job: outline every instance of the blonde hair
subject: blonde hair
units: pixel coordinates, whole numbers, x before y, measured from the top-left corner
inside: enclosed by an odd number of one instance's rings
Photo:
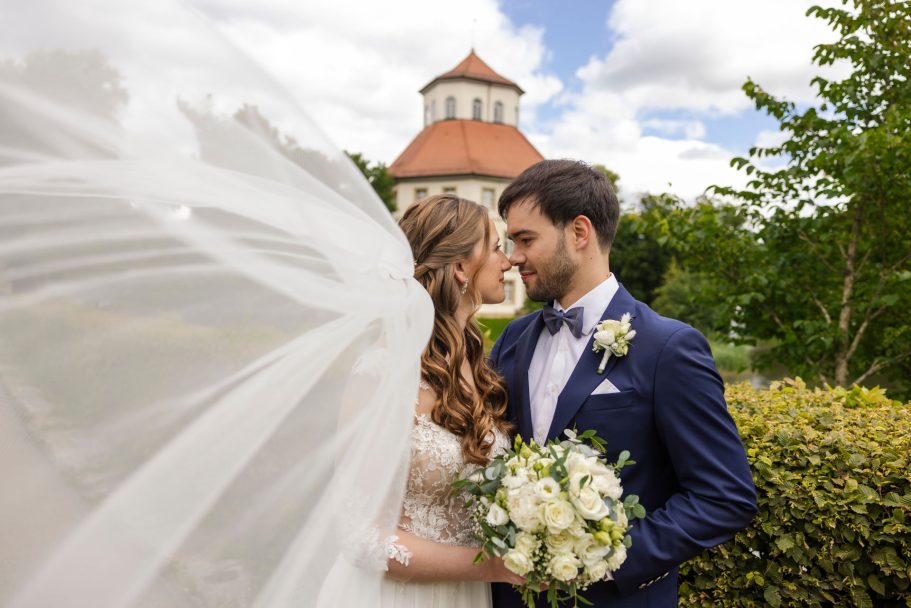
[[[490,458],[492,430],[498,429],[506,433],[511,425],[506,421],[507,393],[503,379],[485,362],[483,337],[472,314],[464,330],[460,330],[455,315],[462,297],[470,297],[476,310],[481,302],[480,292],[473,288],[462,294],[460,285],[455,275],[455,262],[471,260],[479,241],[484,244],[483,253],[489,248],[488,211],[481,205],[452,195],[444,194],[431,196],[418,201],[405,212],[399,224],[410,243],[415,261],[415,277],[428,291],[435,306],[435,318],[432,336],[422,356],[422,377],[439,396],[431,414],[432,420],[460,438],[463,457],[467,463],[486,464]],[[462,379],[461,366],[463,359],[468,360],[477,393]],[[469,277],[469,285],[474,286],[474,277]]]

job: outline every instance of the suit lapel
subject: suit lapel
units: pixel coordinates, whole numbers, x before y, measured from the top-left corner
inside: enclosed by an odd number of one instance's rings
[[[520,337],[517,343],[516,358],[516,364],[514,368],[514,376],[510,379],[513,387],[516,387],[516,400],[519,406],[517,410],[519,421],[519,432],[522,436],[523,440],[528,441],[534,437],[531,413],[529,381],[528,374],[531,361],[533,357],[538,340],[544,327],[543,318],[539,311]]]
[[[598,374],[597,369],[604,352],[593,353],[594,337],[593,333],[558,399],[553,420],[548,433],[548,438],[558,438],[579,410],[592,391],[608,376],[618,361],[617,357],[610,357],[603,373]],[[636,306],[636,300],[621,285],[598,320],[619,319],[625,312],[634,313]]]

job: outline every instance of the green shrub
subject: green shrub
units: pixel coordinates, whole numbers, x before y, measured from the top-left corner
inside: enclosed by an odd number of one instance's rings
[[[757,390],[744,383],[728,387],[727,399],[745,444],[758,494],[759,512],[752,525],[730,541],[698,556],[681,567],[680,606],[803,606],[834,607],[911,606],[911,405],[888,399],[882,389],[808,389],[800,379],[775,383],[767,390]]]

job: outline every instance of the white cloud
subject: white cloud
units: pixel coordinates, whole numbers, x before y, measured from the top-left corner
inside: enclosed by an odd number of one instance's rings
[[[779,130],[762,130],[756,135],[755,146],[766,148],[779,146],[787,140],[787,133]]]
[[[535,123],[535,109],[559,93],[563,85],[556,77],[540,69],[547,55],[540,27],[515,27],[500,10],[495,0],[475,0],[445,5],[414,0],[388,0],[379,4],[349,0],[316,3],[269,0],[256,4],[240,0],[198,0],[197,4],[234,41],[269,70],[341,148],[363,152],[368,158],[391,162],[422,127],[422,105],[418,90],[435,76],[451,68],[467,55],[474,34],[476,52],[495,70],[520,84],[526,92],[522,102],[523,124]]]
[[[698,120],[668,120],[655,118],[646,120],[641,122],[641,126],[669,136],[681,134],[690,139],[699,139],[705,136],[706,132],[705,126],[703,122]]]
[[[753,104],[740,89],[749,75],[771,93],[804,103],[814,98],[810,81],[820,70],[811,63],[813,45],[833,40],[835,36],[823,21],[805,16],[810,0],[771,0],[761,3],[751,1],[677,0],[617,0],[606,23],[616,42],[607,54],[593,57],[576,72],[583,85],[580,91],[562,95],[566,108],[558,119],[533,132],[533,139],[547,155],[573,157],[604,164],[621,174],[620,185],[625,194],[669,190],[691,199],[713,184],[742,185],[747,179],[729,166],[730,158],[745,151],[732,151],[701,140],[706,136],[704,120],[751,111]],[[661,112],[672,112],[673,119],[661,117]],[[759,136],[769,142],[769,134]],[[653,135],[642,135],[645,128]]]
[[[447,5],[411,0],[366,3],[347,0],[320,3],[285,0],[194,0],[194,6],[215,21],[221,31],[266,68],[339,147],[362,152],[370,159],[391,162],[422,127],[420,87],[465,57],[474,32],[475,49],[494,69],[519,83],[527,92],[522,101],[522,127],[545,156],[578,158],[607,165],[621,175],[621,185],[627,193],[668,189],[691,199],[712,183],[739,185],[745,178],[727,166],[729,158],[744,151],[727,150],[707,140],[713,118],[748,111],[752,104],[739,89],[748,74],[774,93],[805,102],[813,94],[808,81],[818,71],[810,63],[812,45],[834,37],[823,22],[803,16],[810,0],[771,0],[767,2],[694,0],[617,1],[605,25],[616,42],[608,52],[594,55],[578,72],[581,90],[564,92],[560,81],[544,67],[553,51],[544,45],[544,22],[539,27],[515,26],[493,0],[473,0]],[[230,99],[246,99],[250,78],[224,79],[232,73],[206,52],[208,45],[170,33],[170,62],[185,72],[180,78],[197,83],[198,92],[231,90]],[[551,102],[561,115],[547,123],[538,120],[537,109]],[[158,40],[167,27],[150,21],[147,35]],[[137,116],[145,116],[139,92],[131,82]],[[128,46],[138,57],[148,45],[140,40]],[[284,117],[277,111],[266,115],[282,126]]]

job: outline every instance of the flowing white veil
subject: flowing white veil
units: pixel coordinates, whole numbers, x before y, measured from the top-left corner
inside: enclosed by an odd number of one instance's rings
[[[380,201],[345,155],[332,146],[281,90],[199,16],[172,0],[134,3],[117,0],[0,0],[0,555],[0,605],[18,608],[188,606],[311,606],[321,593],[338,607],[371,605],[384,572],[383,531],[394,528],[404,488],[410,427],[422,350],[430,333],[433,312],[427,293],[413,279],[409,245]]]

